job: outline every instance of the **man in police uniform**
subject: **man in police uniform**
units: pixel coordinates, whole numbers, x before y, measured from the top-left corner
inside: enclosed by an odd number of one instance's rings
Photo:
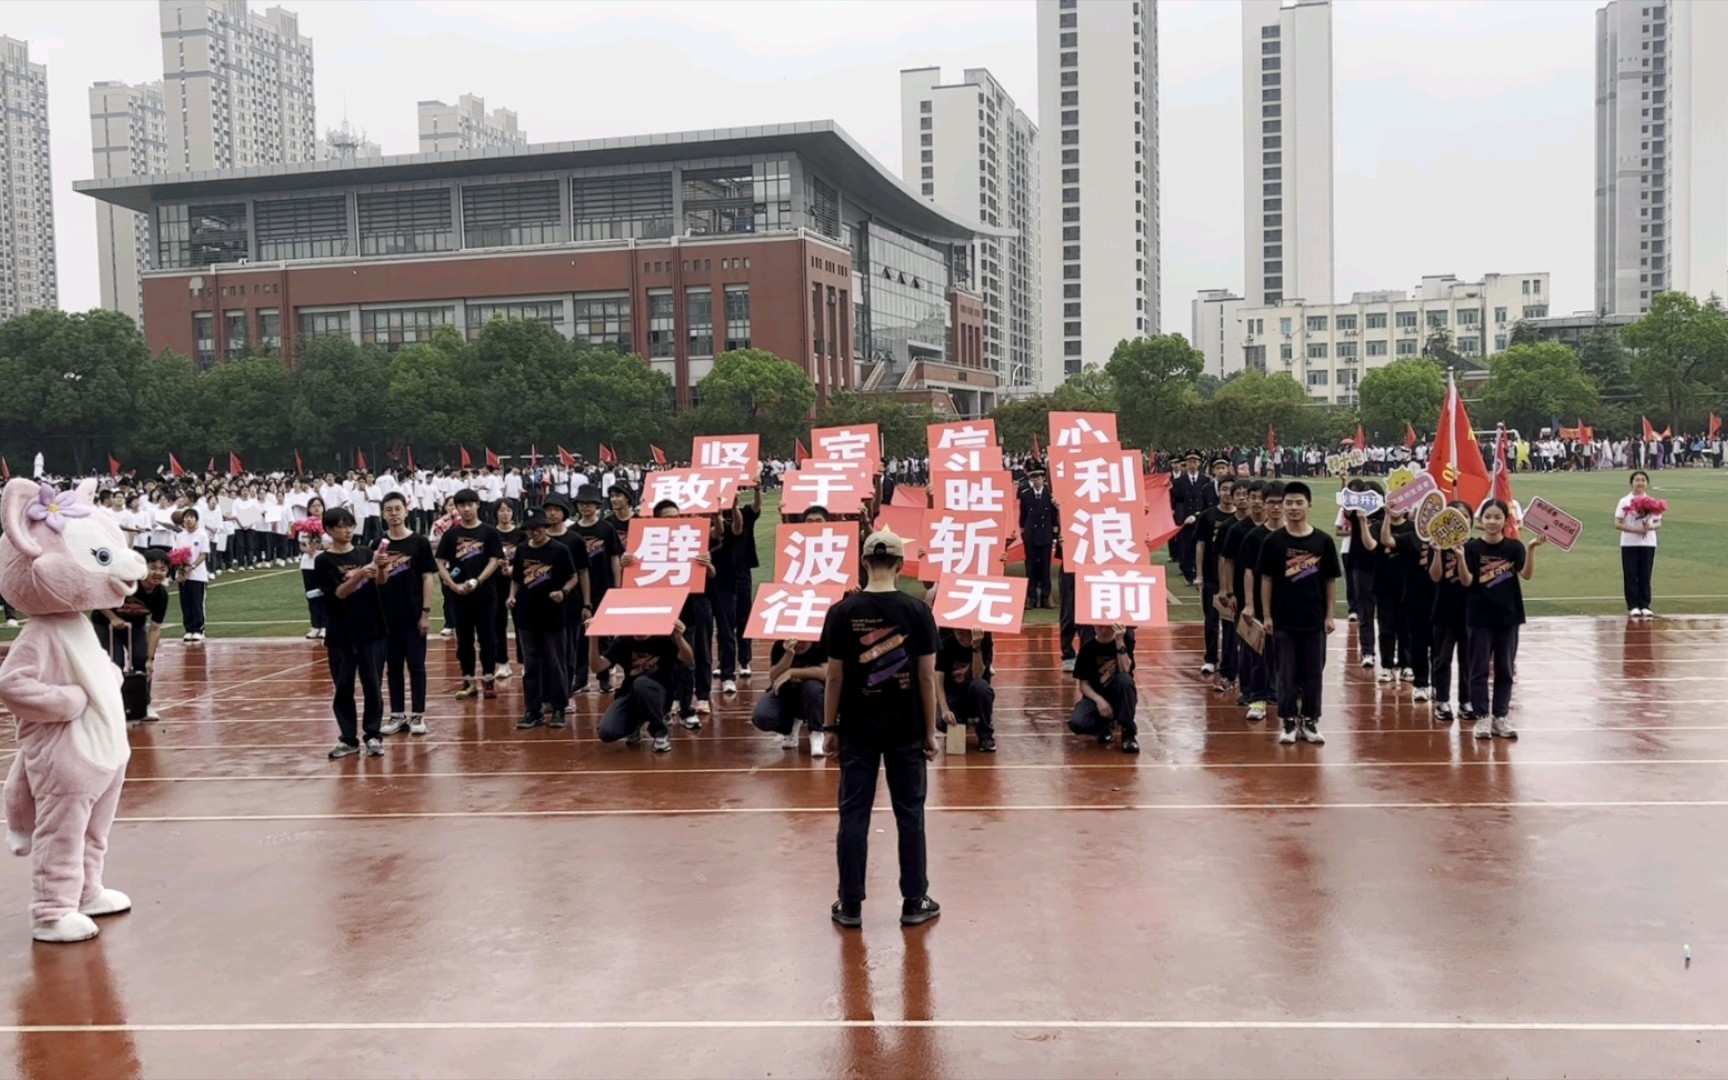
[[[1173,477],[1171,485],[1172,518],[1181,526],[1173,544],[1174,552],[1184,579],[1191,588],[1195,584],[1196,570],[1194,562],[1195,542],[1195,526],[1198,515],[1206,508],[1205,493],[1212,485],[1199,474],[1200,454],[1191,452],[1185,456],[1184,470]]]
[[[1026,604],[1028,608],[1049,608],[1051,596],[1050,572],[1052,553],[1058,527],[1057,511],[1050,492],[1046,486],[1047,474],[1043,467],[1034,465],[1028,475],[1028,484],[1020,489],[1019,530],[1025,552],[1025,569],[1028,585]]]

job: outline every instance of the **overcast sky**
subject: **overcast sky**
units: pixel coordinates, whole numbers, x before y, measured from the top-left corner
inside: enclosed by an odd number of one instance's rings
[[[893,171],[900,168],[898,72],[911,66],[988,67],[1030,116],[1037,113],[1034,7],[1030,0],[954,2],[939,0],[563,3],[550,0],[288,0],[315,47],[319,130],[349,119],[389,154],[417,150],[416,101],[472,93],[513,109],[533,142],[833,118]],[[1410,287],[1425,273],[1551,271],[1556,313],[1589,308],[1592,302],[1594,0],[1342,0],[1334,6],[1337,285],[1342,299],[1355,290]],[[1159,33],[1164,329],[1189,333],[1189,301],[1204,287],[1242,288],[1240,16],[1233,0],[1161,0]],[[93,204],[70,185],[92,175],[87,90],[95,80],[148,81],[162,77],[157,5],[149,0],[9,0],[0,10],[0,32],[31,41],[33,59],[48,64],[61,304],[75,311],[98,305]]]

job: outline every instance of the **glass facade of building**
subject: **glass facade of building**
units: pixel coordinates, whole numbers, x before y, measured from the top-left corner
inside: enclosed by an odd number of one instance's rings
[[[950,274],[950,254],[946,246],[938,247],[876,221],[854,229],[854,272],[859,294],[855,312],[855,353],[860,361],[906,362],[914,344],[923,352],[945,353],[948,337]]]

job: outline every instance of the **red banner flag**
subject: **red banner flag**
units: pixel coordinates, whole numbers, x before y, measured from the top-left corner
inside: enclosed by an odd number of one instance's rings
[[[215,471],[215,459],[213,456],[209,461],[207,465],[206,475],[214,475]]]
[[[121,467],[119,462],[110,454],[108,458],[108,462],[111,476],[116,478],[120,475]]]
[[[1714,441],[1720,433],[1722,421],[1717,414],[1711,413],[1709,416],[1709,422],[1707,438]]]
[[[406,467],[411,474],[416,471],[411,447],[405,447]]]
[[[295,449],[294,454],[296,473],[297,476],[305,476],[305,471],[300,453]]]
[[[369,471],[363,449],[357,449],[356,454],[356,463],[358,471],[363,473]]]
[[[561,466],[565,468],[573,468],[576,463],[575,457],[565,448],[560,445],[557,447]]]
[[[1642,417],[1642,432],[1644,441],[1651,441],[1657,438],[1657,434],[1647,417]]]
[[[809,452],[801,440],[795,438],[795,465],[801,465],[810,457]]]
[[[1275,452],[1276,442],[1275,426],[1269,425],[1267,431],[1266,444],[1268,454]]]
[[[531,471],[537,468],[538,461],[537,456],[537,445],[531,443],[530,468]]]
[[[599,460],[601,464],[615,464],[617,459],[614,451],[602,442],[599,446]]]
[[[1450,500],[1462,501],[1474,508],[1487,498],[1491,489],[1488,471],[1453,378],[1449,376],[1447,393],[1435,439],[1430,452],[1428,470],[1435,479],[1442,494]]]
[[[1366,447],[1366,442],[1363,428],[1359,423],[1353,444],[1355,449],[1363,451]]]
[[[232,477],[239,477],[244,471],[241,461],[235,453],[231,452],[229,464],[229,475]]]
[[[1404,423],[1404,449],[1408,450],[1412,450],[1416,449],[1416,425],[1407,420]]]
[[[496,469],[500,467],[500,459],[488,446],[484,450],[485,464],[487,468]]]
[[[171,475],[175,477],[180,477],[185,475],[185,470],[174,455],[170,452],[169,459],[169,463]]]
[[[1032,457],[1035,459],[1041,459],[1043,455],[1037,435],[1035,431],[1032,435]]]
[[[651,444],[650,448],[654,463],[659,466],[665,466],[667,461],[663,452],[660,448]]]
[[[1508,437],[1504,424],[1500,424],[1497,433],[1491,480],[1491,497],[1504,502],[1509,508],[1515,505],[1507,460],[1508,446]],[[1509,537],[1517,538],[1517,521],[1515,516],[1510,516],[1504,533]]]
[[[466,469],[471,467],[471,457],[469,453],[463,445],[459,445],[459,459],[460,467]]]

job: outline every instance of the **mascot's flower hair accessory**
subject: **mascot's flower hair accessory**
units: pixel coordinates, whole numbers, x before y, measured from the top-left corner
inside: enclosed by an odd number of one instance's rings
[[[41,484],[37,500],[26,507],[26,515],[31,521],[44,523],[57,534],[63,532],[67,518],[88,518],[91,508],[80,504],[76,490],[58,491],[51,485]]]

